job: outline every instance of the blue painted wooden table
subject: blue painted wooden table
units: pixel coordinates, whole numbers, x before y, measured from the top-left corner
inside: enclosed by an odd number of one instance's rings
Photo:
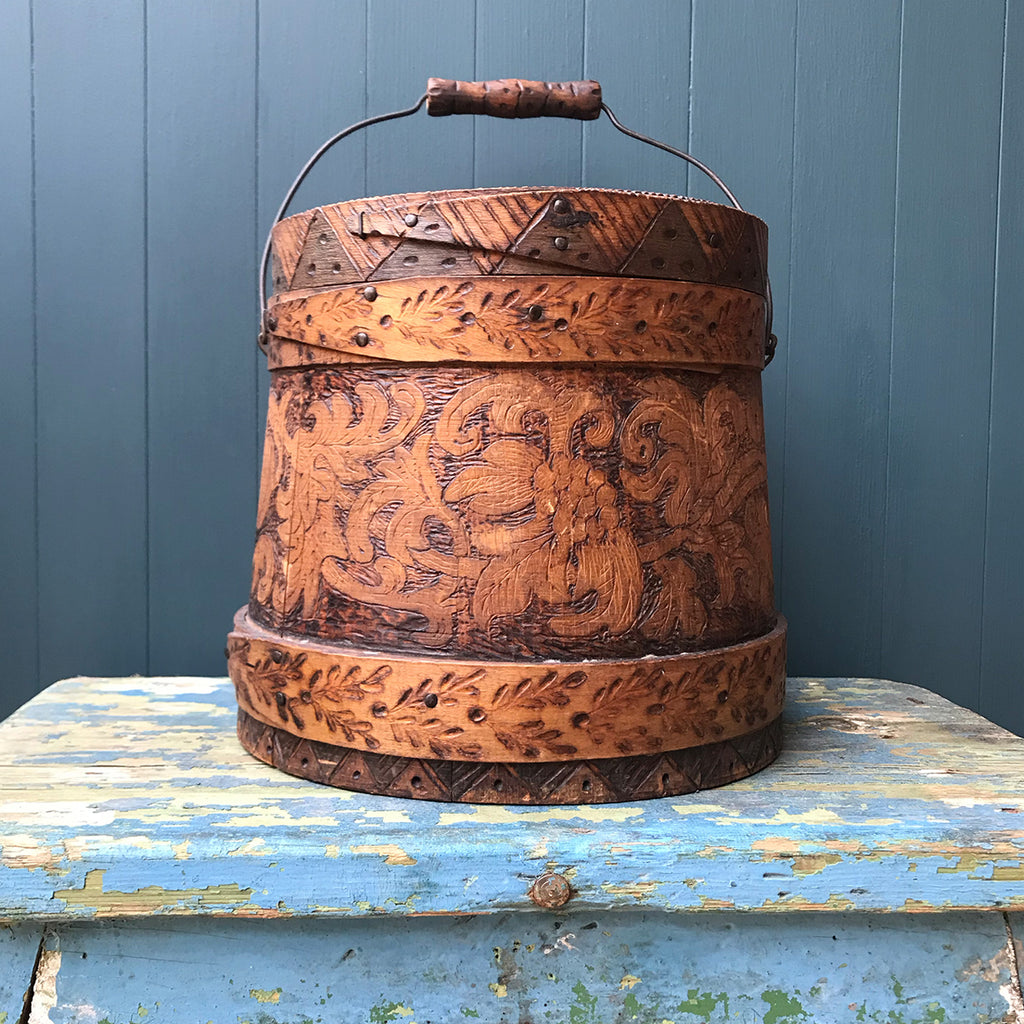
[[[1018,968],[1024,919],[1024,741],[922,689],[883,681],[794,679],[789,684],[785,753],[762,774],[720,790],[633,804],[551,808],[462,807],[333,791],[277,772],[247,756],[235,741],[233,696],[226,680],[198,678],[70,679],[50,687],[0,727],[0,1022],[347,1022],[433,1024],[463,1020],[541,1024],[796,1024],[800,1022],[918,1024],[1024,1020]],[[547,870],[569,878],[573,896],[557,913],[537,910],[527,890]]]

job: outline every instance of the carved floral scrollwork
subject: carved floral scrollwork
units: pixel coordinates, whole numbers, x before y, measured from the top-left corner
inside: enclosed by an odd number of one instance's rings
[[[754,607],[769,607],[772,601],[770,550],[762,541],[768,533],[763,428],[759,409],[728,387],[712,386],[699,408],[688,391],[670,378],[659,376],[643,382],[643,396],[622,425],[622,452],[626,463],[620,476],[626,493],[640,502],[653,502],[664,496],[664,532],[640,545],[640,557],[661,580],[656,605],[641,627],[645,635],[656,637],[671,633],[677,626],[701,634],[708,622],[708,604],[732,605],[742,585]],[[708,603],[702,600],[695,566],[702,556],[713,564],[717,594]],[[761,501],[749,500],[761,492]]]
[[[460,471],[445,489],[444,500],[462,509],[485,563],[477,579],[470,608],[472,616],[485,631],[497,617],[520,614],[536,599],[549,611],[549,627],[560,636],[585,637],[606,629],[615,634],[625,631],[636,618],[642,587],[641,567],[635,542],[618,509],[619,496],[605,472],[588,461],[588,454],[611,445],[614,434],[614,414],[609,400],[591,391],[577,391],[561,396],[531,375],[515,374],[470,385],[442,414],[436,437],[453,454],[466,456],[479,452],[479,462]],[[470,416],[485,405],[495,440],[485,444],[480,430],[466,427]]]
[[[698,392],[677,376],[653,372],[619,391],[593,372],[567,379],[533,370],[495,373],[436,369],[373,376],[355,371],[317,371],[299,388],[286,377],[271,395],[253,583],[253,611],[274,610],[268,626],[304,622],[303,632],[345,638],[324,626],[329,602],[377,610],[378,620],[422,648],[472,647],[472,635],[502,643],[503,631],[525,614],[555,643],[600,642],[622,637],[665,644],[700,640],[715,619],[753,608],[755,633],[770,627],[772,601],[762,429],[759,406],[727,373]]]

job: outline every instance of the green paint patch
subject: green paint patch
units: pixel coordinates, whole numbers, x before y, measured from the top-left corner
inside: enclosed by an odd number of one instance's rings
[[[471,1018],[479,1018],[479,1012],[475,1010],[466,1007],[462,1007],[461,1010],[463,1016]]]
[[[915,1015],[909,1018],[899,1009],[884,1009],[869,1011],[866,1003],[857,1008],[856,1021],[861,1022],[872,1022],[872,1024],[946,1024],[947,1016],[945,1009],[937,1002],[928,1002],[920,1011],[921,1016]],[[904,988],[894,976],[892,990],[897,1006],[903,1007],[910,1006],[910,1001],[904,997]]]
[[[399,1003],[392,1002],[378,1004],[371,1007],[369,1015],[371,1024],[386,1024],[404,1017],[411,1017],[414,1012],[412,1008]]]
[[[591,995],[583,983],[579,980],[572,990],[575,999],[569,1009],[569,1024],[597,1024],[597,1014],[598,998]]]
[[[771,989],[763,991],[760,998],[768,1004],[768,1009],[763,1018],[763,1024],[797,1024],[798,1021],[805,1020],[808,1016],[798,998],[800,994],[798,989],[792,996],[779,989]]]
[[[724,1018],[727,1019],[729,1014],[729,1001],[726,993],[713,994],[709,992],[701,992],[697,989],[689,989],[685,1000],[676,1007],[677,1012],[690,1014],[704,1018],[709,1018],[714,1012],[717,1007],[721,1004]]]

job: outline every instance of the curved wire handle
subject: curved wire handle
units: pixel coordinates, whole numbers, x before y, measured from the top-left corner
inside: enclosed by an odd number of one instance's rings
[[[267,332],[276,329],[276,322],[267,316],[266,278],[272,246],[272,228],[283,219],[291,202],[302,183],[322,156],[338,142],[364,128],[377,124],[410,116],[420,110],[430,94],[425,92],[412,107],[368,118],[354,124],[326,140],[307,161],[289,188],[275,216],[262,253],[259,274],[259,294],[261,314],[261,328],[257,343],[263,352],[267,353]],[[682,159],[701,171],[716,184],[736,210],[744,210],[732,192],[712,170],[692,155],[630,129],[622,124],[607,105],[601,101],[600,107],[615,128],[625,135]],[[773,301],[770,281],[766,272],[766,320],[765,367],[773,360],[777,344],[777,336],[772,332],[773,320]]]

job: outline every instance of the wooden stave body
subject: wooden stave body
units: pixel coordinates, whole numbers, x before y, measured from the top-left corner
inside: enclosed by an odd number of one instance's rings
[[[249,750],[278,767],[337,785],[432,799],[549,803],[641,798],[721,784],[760,769],[775,756],[785,672],[784,622],[774,614],[759,372],[763,364],[766,231],[759,220],[734,209],[675,197],[583,189],[509,189],[411,195],[352,201],[295,215],[276,226],[268,356],[273,371],[252,599],[230,638],[230,670],[240,696],[240,735]],[[388,741],[380,756],[364,746],[361,756],[421,764],[393,776],[434,780],[426,786],[384,784],[393,770],[364,772],[362,786],[340,767],[367,736],[323,727],[309,731],[242,696],[254,671],[248,651],[267,639],[284,660],[349,663],[353,653],[417,664],[425,679],[474,661],[482,673],[515,665],[579,671],[623,661],[757,648],[769,698],[727,708],[737,721],[701,737],[686,728],[647,737],[639,754],[624,734],[645,727],[627,713],[604,751],[561,743],[571,754],[533,753],[535,763],[564,764],[560,784],[537,786],[510,742],[461,751],[444,742],[418,752]],[[428,490],[435,505],[412,516],[410,531],[423,541],[426,510],[447,530],[444,554],[469,570],[435,591],[421,585],[423,569],[437,573],[445,559],[404,567],[390,597],[357,584],[327,543],[296,559],[291,514],[305,504],[299,534],[318,525],[307,513],[330,507],[321,529],[336,534],[357,506],[365,524],[386,522],[386,485],[375,507],[365,493],[405,472],[421,505]],[[295,477],[323,490],[315,471],[325,420],[337,419],[351,436],[376,405],[378,438],[363,430],[361,460],[346,454],[350,493],[317,501],[301,493]],[[394,554],[369,528],[341,542],[365,582]],[[732,505],[705,491],[684,498],[661,485],[702,452],[704,480],[724,484]],[[516,414],[490,415],[502,389],[529,396],[535,421],[549,425],[540,443]],[[612,525],[551,565],[551,551],[583,513]],[[660,576],[656,554],[671,531],[702,549]],[[491,765],[492,778],[507,778],[503,792],[444,783],[473,763]],[[539,522],[540,496],[527,508],[520,493],[544,475],[549,468],[545,527],[523,530],[523,519]],[[716,534],[733,537],[732,582],[714,578]],[[523,564],[532,572],[548,558],[547,581],[539,586],[497,584]],[[454,429],[443,405],[463,403],[474,389],[486,398]],[[350,689],[343,713],[363,722],[373,702]],[[596,616],[570,601],[580,580],[598,595]],[[580,395],[587,422],[552,425]],[[419,608],[394,608],[395,594],[426,590]],[[588,768],[640,757],[633,769],[587,775]],[[307,593],[310,565],[328,566],[328,582]],[[427,601],[451,629],[422,628]],[[473,538],[490,533],[491,562],[472,549]],[[601,602],[600,580],[610,580],[622,599]],[[457,735],[467,723],[445,719],[444,705],[433,718]],[[657,766],[674,751],[690,752],[670,772]],[[601,317],[571,319],[588,301],[605,315]],[[495,467],[510,460],[522,470],[503,481]],[[674,617],[675,628],[658,637],[649,624]],[[680,438],[698,431],[674,453],[661,434]],[[678,591],[703,585],[703,598],[681,600]],[[424,416],[404,432],[394,429],[405,414]],[[741,757],[723,754],[734,738],[747,744]],[[687,409],[675,424],[664,422],[672,403]],[[522,626],[516,636],[493,627],[496,619]],[[638,566],[645,579],[640,586],[622,584]],[[526,732],[543,718],[522,708]],[[275,696],[298,707],[286,684]],[[581,572],[604,550],[605,566]],[[588,488],[604,498],[585,510]],[[415,563],[415,542],[397,545]],[[412,628],[398,628],[402,612],[411,612]],[[492,596],[474,601],[473,585]],[[409,589],[409,567],[422,574]],[[296,486],[280,501],[287,480]]]

